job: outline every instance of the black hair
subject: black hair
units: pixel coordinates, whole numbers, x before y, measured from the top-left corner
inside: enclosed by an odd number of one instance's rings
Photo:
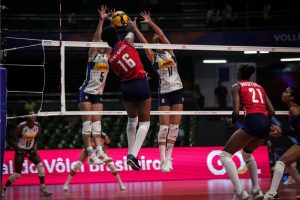
[[[291,91],[292,91],[291,94],[294,98],[293,102],[294,102],[299,105],[300,103],[300,88],[290,87]]]
[[[252,65],[246,64],[242,64],[239,68],[238,70],[239,74],[240,77],[238,78],[242,79],[249,80],[253,73],[255,73],[255,67]]]
[[[110,47],[114,47],[119,40],[119,39],[116,28],[115,28],[112,26],[107,26],[102,30],[101,37],[102,41],[107,42]]]

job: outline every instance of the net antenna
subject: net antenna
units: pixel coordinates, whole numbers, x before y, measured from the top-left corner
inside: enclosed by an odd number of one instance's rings
[[[60,62],[61,76],[61,111],[42,112],[41,110],[38,114],[40,116],[46,116],[69,115],[99,115],[97,114],[106,115],[127,115],[126,111],[66,111],[65,84],[65,47],[76,47],[89,48],[94,47],[103,48],[107,48],[109,47],[106,42],[92,42],[70,41],[65,41],[43,40],[42,43],[43,46],[60,46],[61,64]],[[262,51],[277,52],[296,53],[300,53],[300,48],[296,47],[277,47],[255,46],[243,46],[209,45],[200,45],[178,44],[157,44],[135,43],[135,48],[140,49],[162,49],[185,50],[192,50],[215,51],[234,51],[238,52],[251,51]],[[233,111],[151,111],[151,115],[163,115],[161,114],[170,115],[231,115]],[[289,111],[276,111],[276,115],[287,115]],[[243,114],[242,110],[240,113]]]

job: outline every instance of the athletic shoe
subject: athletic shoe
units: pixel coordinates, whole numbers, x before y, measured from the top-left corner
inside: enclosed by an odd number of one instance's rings
[[[254,190],[251,192],[252,198],[254,200],[263,200],[264,198],[264,196],[261,190],[262,189],[258,189]]]
[[[162,172],[170,172],[170,169],[167,164],[166,160],[160,162],[162,163],[160,164]]]
[[[1,191],[1,196],[4,197],[5,197],[6,190],[7,189],[3,187]]]
[[[43,187],[42,186],[40,195],[43,196],[48,196],[52,195],[52,193],[48,191],[47,191],[45,187]]]
[[[131,166],[133,170],[139,171],[140,170],[140,166],[137,158],[132,155],[133,154],[128,154],[127,159],[127,164]]]
[[[235,193],[232,200],[248,200],[250,197],[248,193],[246,193],[248,192],[244,190],[244,188],[240,191],[242,192],[236,193],[238,192]]]
[[[295,183],[295,180],[290,176],[288,176],[288,179],[282,184],[287,185]]]
[[[271,193],[268,191],[264,196],[264,200],[277,199],[279,199],[279,194],[278,196],[277,192],[273,193]]]
[[[93,155],[88,157],[88,164],[91,165],[100,165],[104,163],[94,154]]]
[[[110,161],[111,163],[113,159],[111,157],[107,157],[109,156],[104,152],[97,154],[97,156],[100,160],[101,162],[102,160],[102,164],[104,162],[106,164],[110,163]]]
[[[68,191],[69,189],[69,184],[67,184],[65,183],[63,187],[64,191]]]
[[[122,183],[124,182],[119,182],[119,187],[121,191],[122,191],[126,190],[126,186]]]
[[[165,162],[170,171],[174,170],[173,169],[171,157],[170,159],[166,159]]]

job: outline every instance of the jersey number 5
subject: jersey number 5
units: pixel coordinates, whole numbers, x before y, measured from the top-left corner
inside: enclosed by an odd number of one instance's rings
[[[264,100],[261,92],[259,88],[253,89],[255,88],[249,88],[249,92],[252,93],[252,102],[255,103],[262,103],[263,105],[264,101]],[[259,98],[258,100],[257,93],[259,97]]]
[[[122,56],[122,60],[126,63],[126,65],[120,60],[119,59],[117,63],[122,67],[125,72],[129,71],[128,70],[128,66],[129,68],[133,68],[137,65],[136,64],[132,58],[131,59],[127,53],[126,53]]]

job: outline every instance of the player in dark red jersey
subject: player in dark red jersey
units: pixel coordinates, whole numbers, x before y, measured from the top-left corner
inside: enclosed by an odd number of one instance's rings
[[[274,109],[263,87],[256,83],[250,80],[250,78],[255,71],[255,67],[251,65],[246,64],[239,67],[237,75],[238,82],[232,86],[233,111],[232,115],[231,124],[235,124],[238,119],[240,106],[242,106],[245,113],[245,123],[244,127],[237,130],[229,139],[220,155],[220,159],[235,188],[235,194],[233,199],[249,199],[249,194],[244,189],[239,179],[236,166],[232,159],[233,154],[242,149],[241,152],[244,160],[247,165],[252,183],[252,188],[251,193],[254,200],[263,199],[263,195],[258,182],[257,167],[256,162],[252,154],[269,134],[271,125],[269,117],[274,115]]]
[[[103,41],[107,42],[110,47],[112,47],[112,51],[109,59],[109,63],[112,70],[120,77],[122,97],[128,116],[127,132],[128,146],[128,150],[127,163],[135,170],[139,171],[140,168],[137,157],[139,151],[144,141],[150,126],[151,95],[150,88],[145,70],[138,53],[134,46],[134,35],[132,32],[128,32],[124,40],[120,40],[115,27],[110,26],[103,29],[101,36]],[[136,132],[137,123],[139,120],[139,126]]]
[[[285,169],[293,179],[300,185],[300,176],[298,170],[291,164],[300,160],[300,101],[300,88],[295,88],[289,87],[282,93],[282,102],[286,103],[289,109],[289,116],[290,130],[284,131],[278,126],[272,124],[271,131],[271,135],[275,136],[279,136],[283,134],[286,135],[295,135],[297,139],[297,143],[290,147],[281,157],[276,163],[274,168],[274,172],[271,185],[269,191],[265,195],[264,199],[278,199],[279,197],[277,193],[277,190],[283,175]],[[300,200],[300,195],[296,198]]]
[[[40,183],[41,187],[41,191],[40,196],[49,196],[53,194],[47,191],[45,184],[45,172],[44,167],[41,161],[41,159],[37,151],[37,139],[41,132],[41,128],[40,124],[36,120],[36,116],[28,116],[25,121],[19,124],[16,128],[15,132],[11,137],[8,143],[15,149],[14,164],[14,172],[8,179],[2,189],[2,197],[5,197],[5,193],[8,186],[9,186],[18,179],[21,175],[24,159],[26,157],[36,166],[38,173]],[[30,110],[29,115],[35,114],[34,112]]]

